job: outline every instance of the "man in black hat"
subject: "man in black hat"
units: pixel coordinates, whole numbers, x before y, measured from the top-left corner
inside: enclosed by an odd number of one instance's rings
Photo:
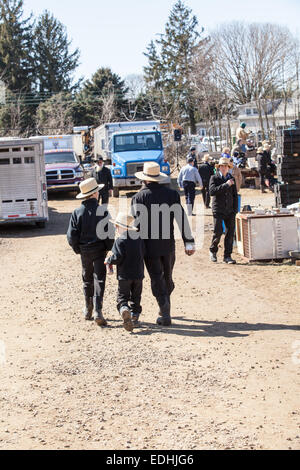
[[[113,184],[111,172],[109,168],[105,167],[103,157],[99,157],[97,166],[95,168],[92,173],[92,177],[95,178],[98,184],[102,184],[104,185],[103,189],[99,191],[98,202],[104,204],[108,204],[110,196],[112,196]]]
[[[157,320],[157,325],[167,326],[171,326],[171,310],[170,297],[175,287],[172,276],[175,260],[174,218],[176,220],[183,240],[186,254],[191,257],[195,252],[195,243],[186,214],[181,204],[179,193],[163,184],[167,177],[166,175],[160,172],[160,166],[154,162],[148,162],[144,164],[144,170],[135,174],[137,178],[144,182],[142,189],[132,198],[132,213],[135,218],[145,244],[145,264],[151,280],[151,286],[153,295],[156,299],[159,307],[159,317]]]

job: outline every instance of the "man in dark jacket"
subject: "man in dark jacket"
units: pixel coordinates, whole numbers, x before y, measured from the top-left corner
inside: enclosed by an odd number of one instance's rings
[[[106,276],[106,267],[104,263],[107,252],[112,248],[114,239],[114,232],[111,225],[110,230],[107,223],[102,229],[101,224],[104,224],[106,219],[109,215],[107,211],[101,211],[99,215],[98,194],[99,189],[102,189],[103,185],[98,185],[94,177],[83,181],[80,186],[81,193],[76,197],[82,200],[81,206],[73,211],[70,221],[67,236],[68,241],[75,253],[81,255],[83,287],[85,299],[84,315],[86,320],[90,320],[94,309],[94,320],[100,326],[106,326],[107,323],[102,314],[102,307],[105,288]]]
[[[158,325],[171,326],[170,299],[171,294],[175,287],[172,277],[175,259],[174,218],[175,218],[180,230],[185,246],[185,251],[188,256],[193,255],[195,251],[194,240],[192,236],[188,220],[184,210],[182,206],[178,192],[167,187],[163,184],[158,184],[165,180],[166,176],[160,172],[160,168],[158,164],[153,162],[144,163],[144,168],[143,172],[139,172],[134,175],[145,183],[144,187],[132,198],[132,212],[136,220],[136,225],[140,227],[141,236],[144,240],[145,246],[145,263],[150,276],[151,282],[152,292],[158,303],[160,316],[157,320]]]
[[[265,180],[267,178],[268,162],[268,157],[264,151],[264,147],[259,147],[257,151],[258,171],[260,178],[260,188],[262,193],[266,193],[265,188],[266,187]]]
[[[187,164],[190,157],[191,158],[192,158],[194,163],[194,167],[197,169],[198,169],[198,165],[196,153],[196,148],[197,147],[194,146],[190,147],[190,150],[186,158]]]
[[[228,264],[236,264],[236,262],[231,258],[235,228],[235,220],[238,209],[238,196],[234,178],[229,172],[229,168],[230,164],[229,159],[222,157],[219,162],[217,172],[210,180],[210,187],[209,185],[210,194],[213,198],[212,209],[214,220],[214,231],[212,243],[210,249],[210,253],[211,261],[217,262],[217,257],[218,247],[223,231],[223,226],[222,222],[224,221],[226,229],[224,248],[224,262]]]
[[[99,192],[98,203],[101,199],[101,204],[108,204],[109,199],[112,195],[113,186],[113,182],[111,173],[110,169],[104,166],[104,162],[102,157],[99,157],[98,164],[95,168],[92,173],[92,177],[95,178],[98,184],[104,185],[103,188]]]
[[[210,163],[211,158],[209,154],[205,154],[203,159],[203,163],[199,166],[199,173],[201,177],[203,184],[202,195],[204,204],[206,208],[210,208],[210,202],[209,185],[210,179],[214,174],[214,169],[212,165]]]
[[[112,256],[106,259],[105,263],[109,265],[117,265],[118,291],[117,308],[124,321],[124,328],[128,331],[132,331],[133,327],[138,326],[139,317],[142,311],[141,303],[141,299],[144,275],[144,260],[145,250],[144,243],[140,236],[134,233],[138,229],[132,226],[134,218],[126,213],[119,212],[114,223],[117,229],[119,236],[115,241],[112,250]]]

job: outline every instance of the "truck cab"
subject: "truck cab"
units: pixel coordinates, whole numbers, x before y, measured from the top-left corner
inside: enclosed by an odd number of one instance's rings
[[[57,191],[78,191],[79,185],[84,180],[84,173],[78,152],[81,150],[80,146],[81,136],[76,134],[72,135],[62,135],[36,136],[32,138],[44,141],[44,151],[47,185],[48,192]]]
[[[79,185],[84,180],[84,173],[79,160],[75,153],[72,149],[63,149],[61,150],[46,150],[44,154],[45,158],[47,185],[47,191],[78,191]]]

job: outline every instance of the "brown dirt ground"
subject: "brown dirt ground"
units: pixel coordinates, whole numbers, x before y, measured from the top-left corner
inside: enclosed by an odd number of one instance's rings
[[[6,346],[6,363],[0,366],[0,449],[295,449],[300,449],[300,379],[300,347],[296,350],[300,327],[299,268],[288,263],[248,263],[235,253],[238,265],[211,264],[208,259],[208,248],[211,237],[212,214],[207,210],[204,248],[189,259],[184,253],[182,242],[177,242],[177,261],[174,273],[176,288],[172,298],[174,325],[170,328],[156,327],[157,308],[149,288],[149,280],[146,276],[143,298],[143,326],[130,334],[124,330],[115,307],[116,284],[115,275],[108,278],[104,312],[109,321],[109,328],[103,329],[81,319],[82,295],[80,261],[68,246],[65,235],[70,214],[77,204],[72,195],[52,197],[50,201],[50,222],[45,230],[19,226],[0,228],[1,269],[0,274],[0,339]],[[273,195],[260,195],[258,191],[242,190],[243,203],[259,203],[272,206]]]

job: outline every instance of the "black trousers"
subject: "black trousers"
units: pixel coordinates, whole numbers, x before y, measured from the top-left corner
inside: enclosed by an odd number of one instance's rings
[[[129,306],[133,313],[140,315],[142,311],[141,302],[141,298],[143,286],[143,280],[118,280],[118,288],[117,307],[119,311],[123,306]]]
[[[209,187],[209,183],[204,183],[203,181],[203,187],[202,192],[203,202],[205,206],[206,207],[208,208],[210,204],[210,198]]]
[[[94,297],[94,307],[96,312],[101,311],[102,307],[105,288],[106,278],[106,266],[103,264],[107,253],[102,252],[98,250],[81,253],[83,287],[84,293],[86,299]]]
[[[109,202],[109,191],[107,190],[103,190],[99,191],[98,199],[98,203],[102,204],[102,205],[110,203]]]
[[[195,187],[195,183],[194,183],[190,181],[183,181],[183,186],[185,194],[187,207],[188,207],[188,215],[191,215],[194,207],[194,205],[196,194]]]
[[[172,276],[173,270],[175,263],[175,250],[163,256],[159,257],[145,257],[145,264],[149,274],[151,282],[151,287],[153,296],[155,297],[158,303],[161,312],[163,316],[170,316],[170,297],[175,287]]]
[[[218,253],[218,246],[220,242],[221,237],[223,233],[223,227],[222,222],[224,221],[225,226],[226,230],[225,232],[224,249],[224,258],[230,257],[232,253],[234,237],[235,229],[235,214],[233,213],[226,217],[214,215],[214,231],[212,243],[210,249],[212,253]]]

